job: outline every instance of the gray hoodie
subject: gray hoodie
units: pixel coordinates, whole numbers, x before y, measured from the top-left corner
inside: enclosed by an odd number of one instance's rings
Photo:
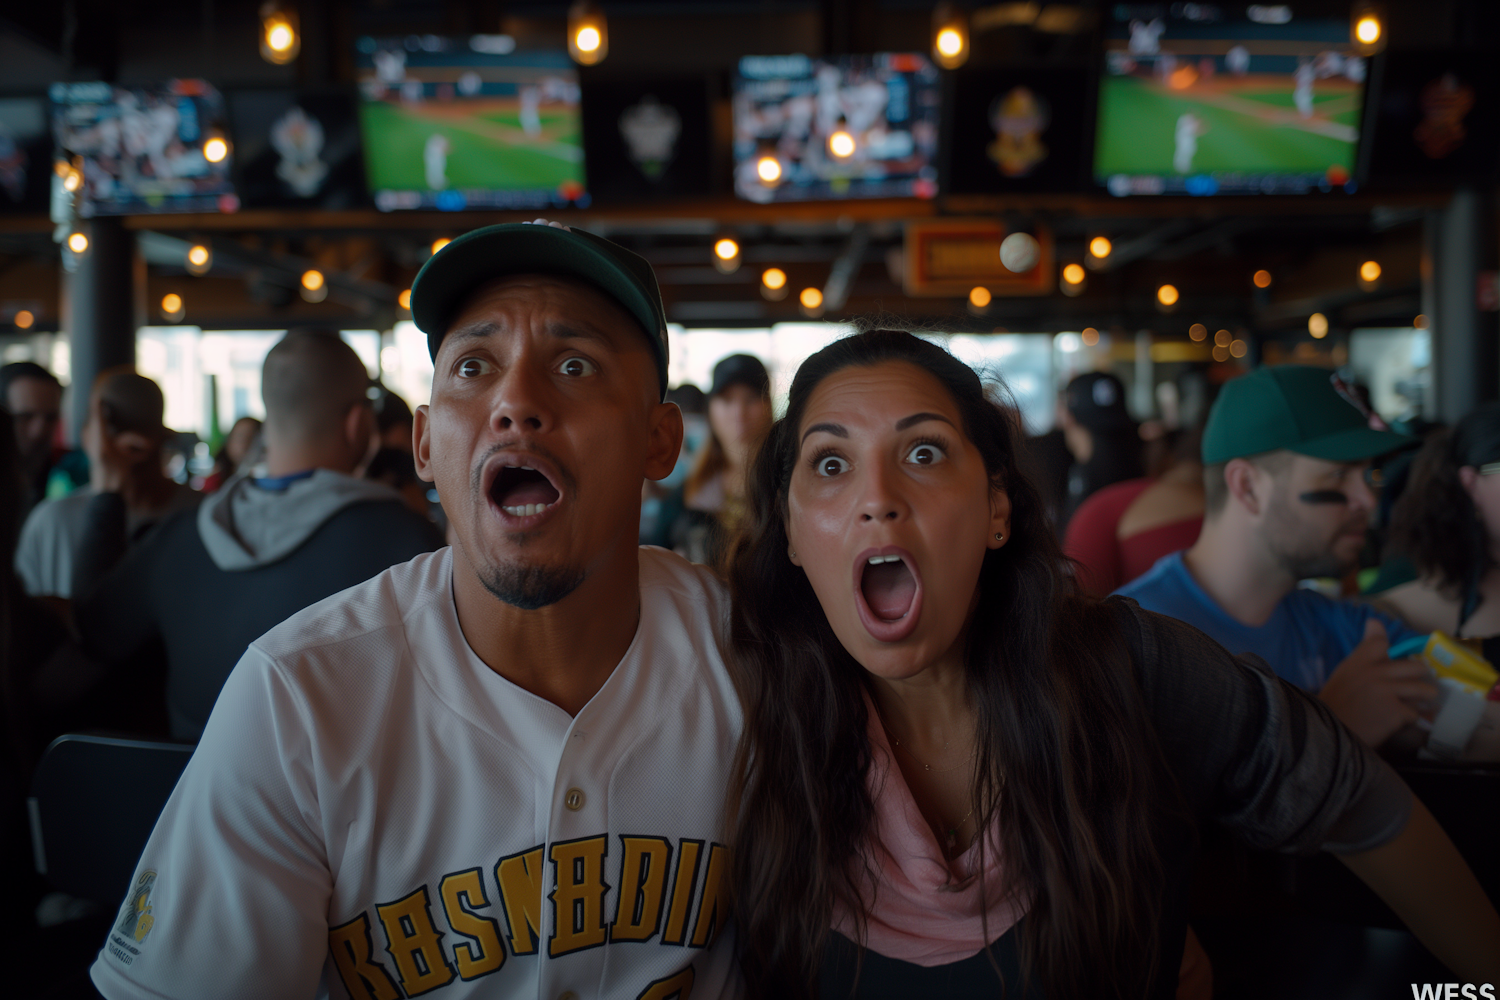
[[[292,481],[281,491],[258,487],[251,475],[236,476],[202,502],[197,511],[198,532],[211,559],[222,570],[231,572],[251,569],[279,561],[298,549],[312,534],[338,512],[357,503],[381,500],[399,500],[399,495],[388,486],[320,468],[309,477]]]

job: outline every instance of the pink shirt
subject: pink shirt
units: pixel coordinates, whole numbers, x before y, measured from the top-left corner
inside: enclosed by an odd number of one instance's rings
[[[928,967],[952,963],[970,957],[1011,928],[1027,912],[1026,903],[1000,897],[1002,863],[994,834],[985,850],[984,892],[981,900],[981,881],[974,873],[980,854],[978,837],[968,850],[950,863],[918,807],[898,766],[873,703],[866,693],[872,760],[867,781],[875,811],[873,836],[866,848],[869,862],[879,875],[873,900],[867,896],[866,946],[879,954]],[[858,940],[854,916],[835,901],[832,927],[852,940]]]

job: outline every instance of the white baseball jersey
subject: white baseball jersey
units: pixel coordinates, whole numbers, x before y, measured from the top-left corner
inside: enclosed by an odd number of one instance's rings
[[[658,548],[640,551],[641,618],[633,643],[606,683],[576,717],[504,680],[475,656],[460,632],[452,597],[452,550],[423,555],[300,612],[252,645],[227,682],[201,741],[144,851],[124,906],[91,972],[106,998],[435,998],[505,997],[705,1000],[738,993],[731,935],[725,932],[728,856],[723,831],[723,794],[742,717],[717,644],[727,617],[727,595],[708,572]]]

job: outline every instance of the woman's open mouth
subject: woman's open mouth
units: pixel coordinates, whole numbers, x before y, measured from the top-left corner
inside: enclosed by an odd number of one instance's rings
[[[893,546],[863,551],[857,559],[854,569],[856,603],[862,622],[873,637],[882,642],[896,642],[909,636],[916,627],[920,615],[922,591],[919,571],[910,553]]]

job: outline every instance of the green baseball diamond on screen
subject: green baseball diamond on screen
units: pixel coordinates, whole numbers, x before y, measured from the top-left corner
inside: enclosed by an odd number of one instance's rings
[[[372,189],[431,190],[427,180],[425,150],[432,136],[441,134],[448,142],[444,170],[449,190],[524,190],[553,189],[566,182],[583,183],[584,175],[580,124],[577,110],[542,110],[539,115],[540,133],[528,136],[521,123],[516,100],[423,106],[419,113],[386,102],[364,102],[360,109],[369,179]]]
[[[1313,90],[1313,118],[1303,119],[1296,110],[1290,79],[1284,85],[1263,78],[1219,83],[1178,91],[1135,77],[1106,77],[1101,88],[1095,174],[1102,176],[1113,174],[1173,174],[1179,118],[1192,113],[1200,121],[1190,172],[1321,173],[1336,165],[1350,171],[1354,160],[1360,111],[1360,88],[1345,81],[1323,80]]]

